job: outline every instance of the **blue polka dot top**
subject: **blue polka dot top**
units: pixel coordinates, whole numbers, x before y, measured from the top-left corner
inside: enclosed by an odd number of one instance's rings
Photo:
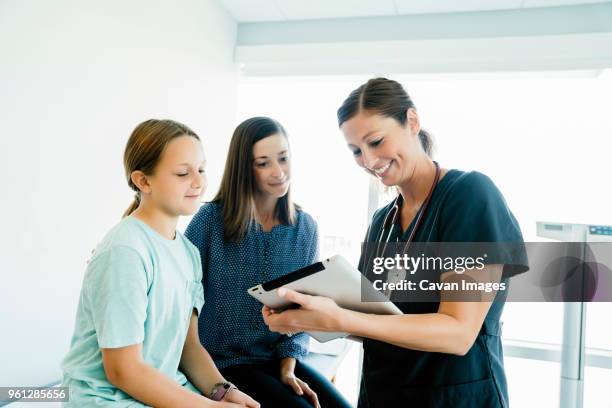
[[[220,204],[208,203],[201,207],[188,226],[185,235],[200,251],[202,264],[205,302],[199,317],[199,333],[201,342],[220,369],[237,364],[262,363],[286,357],[303,358],[307,353],[308,336],[303,333],[290,337],[271,332],[265,324],[261,312],[262,304],[246,293],[252,287],[318,261],[318,236],[317,225],[310,215],[300,210],[296,213],[297,222],[293,225],[279,224],[267,233],[254,225],[239,243],[225,242],[223,235],[224,229]]]

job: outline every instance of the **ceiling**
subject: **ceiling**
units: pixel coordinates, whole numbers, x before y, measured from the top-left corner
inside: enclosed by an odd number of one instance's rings
[[[509,10],[527,8],[566,6],[610,2],[610,0],[219,0],[222,4],[238,22],[286,21],[385,16],[463,12],[499,10]]]

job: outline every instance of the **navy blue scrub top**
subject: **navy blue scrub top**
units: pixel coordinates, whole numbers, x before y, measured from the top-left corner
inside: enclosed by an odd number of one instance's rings
[[[433,352],[426,352],[402,348],[386,343],[369,339],[364,340],[364,357],[362,379],[358,408],[442,407],[471,408],[508,407],[508,395],[503,363],[500,318],[505,300],[505,292],[500,292],[492,304],[480,332],[468,353],[463,356]],[[434,189],[429,206],[415,235],[414,242],[523,242],[523,237],[518,224],[499,190],[487,176],[481,173],[449,170]],[[511,276],[528,270],[526,253],[501,254],[495,261],[505,265],[502,280],[507,281]],[[430,302],[404,302],[396,304],[405,314],[436,313],[440,303]],[[378,242],[384,218],[392,206],[392,202],[375,213],[366,237],[366,242]],[[394,229],[395,233],[390,237],[389,242],[408,240],[415,221],[403,232],[398,224]],[[363,273],[364,253],[359,266]]]

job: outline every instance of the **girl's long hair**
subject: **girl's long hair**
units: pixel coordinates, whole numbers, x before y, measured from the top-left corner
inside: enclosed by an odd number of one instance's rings
[[[256,216],[255,197],[257,189],[255,177],[253,173],[253,146],[259,141],[267,137],[277,134],[287,137],[285,130],[281,124],[269,117],[253,117],[242,122],[235,130],[232,136],[225,167],[219,190],[213,200],[221,206],[224,229],[224,239],[229,242],[239,242],[251,227],[255,225]],[[284,224],[294,224],[296,219],[296,211],[300,208],[291,201],[291,188],[288,192],[278,200],[274,212],[274,217]]]

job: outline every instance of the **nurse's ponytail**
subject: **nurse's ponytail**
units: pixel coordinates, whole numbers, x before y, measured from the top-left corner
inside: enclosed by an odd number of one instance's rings
[[[433,139],[430,133],[423,129],[420,129],[418,135],[422,146],[426,154],[431,158],[433,157],[434,149]]]
[[[134,171],[141,171],[146,175],[151,175],[159,162],[165,149],[169,142],[178,137],[183,136],[189,136],[200,140],[196,133],[184,124],[171,120],[164,120],[150,119],[140,124],[135,128],[127,142],[124,153],[124,161],[125,175],[129,186],[135,193],[135,197],[132,203],[124,213],[123,217],[128,216],[140,206],[141,194],[139,189],[132,181],[131,176]]]
[[[404,127],[408,121],[407,114],[408,109],[416,109],[413,102],[400,83],[386,78],[373,78],[350,93],[337,112],[338,125],[340,126],[346,121],[358,114],[361,109],[376,113],[386,117],[392,117]],[[428,156],[432,157],[434,152],[434,146],[432,136],[426,131],[420,128],[419,135],[419,139],[424,150]]]

